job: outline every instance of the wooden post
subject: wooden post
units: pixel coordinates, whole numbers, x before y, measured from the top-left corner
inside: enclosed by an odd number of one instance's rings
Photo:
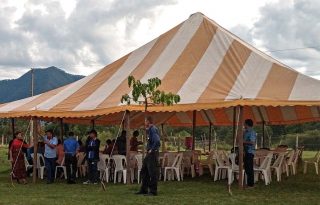
[[[239,151],[239,188],[243,189],[243,174],[242,176],[243,168],[243,129],[242,127],[244,123],[243,106],[239,106],[239,116],[238,129],[238,133]]]
[[[262,145],[264,149],[265,147],[265,121],[263,121],[262,124]]]
[[[130,152],[130,138],[131,134],[130,129],[130,112],[128,111],[126,111],[125,122],[125,129],[127,134],[126,135],[126,152],[127,168],[127,184],[130,184],[131,182],[131,173]]]
[[[194,110],[193,113],[193,121],[192,134],[193,138],[192,139],[192,150],[195,150],[195,137],[196,123],[196,110]]]
[[[237,111],[237,107],[234,107],[233,110],[233,131],[232,129],[233,133],[233,148],[235,152],[236,140],[236,136],[237,138],[236,133],[236,119],[237,121],[236,117]]]
[[[12,136],[14,139],[15,131],[15,119],[13,118],[11,118],[11,124]]]
[[[209,153],[211,150],[212,136],[212,124],[210,121],[209,128]]]
[[[63,143],[64,129],[63,118],[60,118],[60,139]]]
[[[36,183],[37,175],[37,160],[38,144],[38,138],[37,133],[38,127],[37,129],[38,122],[37,124],[37,119],[36,117],[32,119],[33,121],[33,138],[34,150],[33,167],[33,183]]]
[[[161,127],[161,132],[162,146],[162,152],[165,152],[166,149],[165,144],[165,136],[166,138],[164,130],[164,125],[162,122]]]
[[[92,130],[96,129],[95,128],[95,120],[94,119],[92,120],[91,121]]]

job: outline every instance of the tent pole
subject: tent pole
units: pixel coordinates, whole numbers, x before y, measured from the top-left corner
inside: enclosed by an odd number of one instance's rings
[[[162,146],[162,152],[165,152],[166,149],[165,144],[165,134],[164,129],[164,125],[162,122],[161,127],[161,132]]]
[[[232,129],[233,135],[233,149],[235,152],[236,139],[237,135],[236,137],[236,114],[237,110],[236,112],[237,107],[234,107],[233,110],[233,131]]]
[[[95,120],[93,120],[95,119],[91,120],[91,125],[93,131],[95,128]]]
[[[11,123],[12,135],[14,139],[15,133],[15,119],[13,118],[11,118]]]
[[[194,110],[193,113],[193,121],[192,134],[193,138],[191,139],[193,140],[192,143],[192,150],[195,150],[195,136],[196,122],[196,110]]]
[[[212,124],[210,121],[209,128],[209,153],[211,151],[211,147],[212,137]]]
[[[37,175],[37,160],[38,146],[38,142],[37,129],[38,131],[37,125],[38,127],[37,118],[35,117],[32,119],[33,123],[33,143],[34,149],[33,166],[33,181],[34,185],[36,183]]]
[[[242,173],[243,171],[243,162],[243,131],[242,126],[244,123],[244,119],[243,106],[239,106],[239,118],[238,127],[238,136],[239,148],[239,188],[243,189],[243,181],[244,181]]]
[[[60,140],[63,141],[64,131],[63,118],[60,118]]]
[[[129,167],[131,163],[130,162],[130,138],[131,134],[130,129],[130,113],[127,109],[125,119],[125,129],[127,133],[126,138],[126,152],[127,168],[127,184],[130,184],[131,182],[131,171],[130,167]]]
[[[265,121],[263,121],[262,124],[262,143],[264,149],[265,147]]]

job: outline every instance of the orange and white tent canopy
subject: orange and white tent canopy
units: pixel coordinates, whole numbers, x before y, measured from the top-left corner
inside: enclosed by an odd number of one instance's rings
[[[36,96],[5,104],[0,105],[0,117],[25,117],[36,116],[42,118],[64,118],[70,122],[87,122],[93,119],[98,123],[112,124],[120,121],[123,111],[127,110],[132,111],[133,119],[133,124],[139,124],[143,107],[138,105],[120,105],[120,99],[123,94],[130,93],[127,83],[128,76],[132,75],[143,82],[150,78],[157,77],[162,80],[161,90],[181,95],[181,102],[173,106],[153,106],[149,108],[149,112],[154,112],[158,121],[162,123],[167,122],[173,125],[191,125],[192,111],[197,110],[197,124],[204,125],[210,122],[219,125],[232,124],[233,106],[241,105],[245,107],[245,117],[249,117],[258,122],[264,121],[270,124],[279,124],[312,121],[320,119],[319,107],[320,103],[320,81],[314,79],[299,73],[258,50],[226,30],[210,19],[200,13],[195,13],[188,19],[157,38],[98,71],[80,80],[65,86]]]

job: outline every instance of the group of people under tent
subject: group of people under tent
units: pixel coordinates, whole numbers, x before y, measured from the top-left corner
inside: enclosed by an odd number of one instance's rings
[[[53,130],[47,130],[42,142],[38,143],[38,153],[44,155],[44,163],[46,168],[47,184],[53,184],[55,177],[55,169],[56,165],[61,165],[63,157],[67,173],[67,184],[76,184],[77,158],[77,154],[81,152],[85,152],[88,165],[88,179],[82,184],[97,184],[99,180],[97,165],[99,161],[100,145],[100,141],[96,130],[92,130],[87,134],[89,135],[84,145],[81,141],[77,141],[73,132],[68,132],[68,138],[62,142],[54,136]],[[143,164],[141,172],[142,180],[142,185],[140,189],[136,194],[143,195],[154,196],[158,194],[157,188],[157,184],[159,172],[158,166],[159,162],[160,134],[158,129],[153,123],[153,119],[150,115],[145,121],[145,125],[147,132],[148,139],[147,148],[147,154],[143,160]],[[24,140],[21,132],[15,132],[15,138],[9,143],[9,159],[12,165],[12,170],[11,175],[19,183],[26,184],[27,173],[25,165],[25,160],[32,163],[33,146],[28,145]],[[247,186],[250,188],[254,186],[253,163],[253,159],[255,151],[256,132],[253,129],[253,120],[247,119],[244,124],[244,166],[247,177]],[[126,155],[126,137],[127,133],[124,129],[120,136],[115,140],[107,140],[103,153],[111,155],[116,154]],[[130,151],[137,151],[142,142],[138,141],[139,132],[134,130],[130,143]]]

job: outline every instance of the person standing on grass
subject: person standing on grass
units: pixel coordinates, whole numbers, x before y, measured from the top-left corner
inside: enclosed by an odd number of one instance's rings
[[[63,144],[65,156],[65,163],[67,174],[67,183],[70,184],[75,184],[76,175],[77,167],[77,159],[76,155],[79,151],[80,147],[78,141],[75,139],[74,134],[73,132],[69,132],[68,134],[69,138],[64,141],[64,146]]]
[[[56,151],[56,147],[58,143],[58,142],[57,138],[53,136],[53,130],[47,130],[46,132],[46,136],[44,136],[45,151],[44,153],[46,172],[47,170],[47,184],[50,184],[54,182],[55,170],[57,154]]]
[[[244,161],[245,170],[247,177],[247,184],[248,188],[253,188],[254,186],[254,173],[253,162],[255,151],[256,137],[256,133],[253,129],[253,121],[250,119],[246,119],[244,125],[245,129],[244,136],[244,143],[243,141],[244,146],[244,150],[245,154]]]
[[[15,137],[12,142],[10,147],[9,156],[10,160],[12,164],[12,173],[18,183],[27,184],[27,183],[26,179],[27,175],[25,164],[24,153],[22,149],[26,149],[30,146],[23,141],[22,133],[20,132],[16,132],[15,135]]]
[[[143,165],[141,171],[142,181],[142,185],[139,192],[135,193],[138,194],[142,194],[150,196],[156,196],[157,194],[157,186],[159,171],[158,163],[159,159],[160,137],[158,129],[153,124],[153,118],[150,116],[146,118],[145,124],[147,131],[148,139],[147,150],[147,154],[143,161]],[[148,191],[149,188],[149,193]]]
[[[98,180],[98,173],[97,164],[99,160],[99,153],[100,141],[97,137],[97,133],[95,130],[91,130],[89,133],[89,137],[86,143],[86,156],[87,158],[89,171],[88,175],[88,179],[85,183],[84,181],[83,184],[97,184]]]

